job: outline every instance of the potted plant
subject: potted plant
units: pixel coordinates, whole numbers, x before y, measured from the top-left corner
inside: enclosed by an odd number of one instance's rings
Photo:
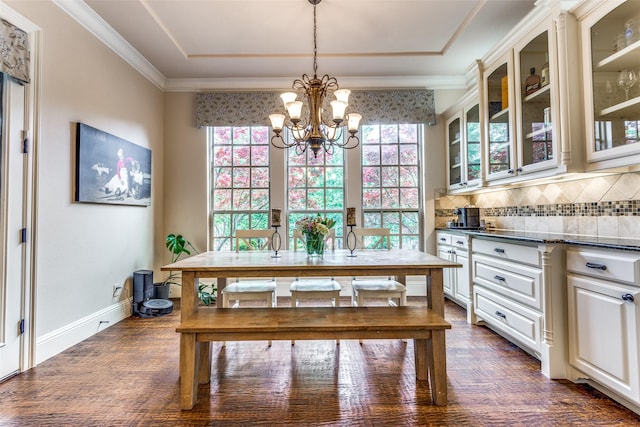
[[[196,255],[198,252],[194,246],[180,234],[177,235],[172,233],[167,235],[165,242],[165,246],[171,252],[171,263],[175,263],[184,255],[190,256],[193,250]],[[216,302],[216,289],[214,285],[199,283],[198,287],[199,299],[206,305]],[[165,286],[166,288],[167,298],[171,283],[181,287],[181,282],[177,281],[180,272],[170,271],[169,276],[158,286]]]

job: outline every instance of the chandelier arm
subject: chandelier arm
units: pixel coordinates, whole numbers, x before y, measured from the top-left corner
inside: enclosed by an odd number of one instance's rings
[[[290,148],[298,144],[297,142],[289,143],[286,142],[283,138],[281,134],[277,133],[271,137],[270,141],[273,146],[280,149],[285,149]],[[280,145],[277,144],[277,141],[279,141]]]

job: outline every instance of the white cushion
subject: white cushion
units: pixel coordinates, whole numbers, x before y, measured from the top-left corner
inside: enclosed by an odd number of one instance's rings
[[[236,282],[229,285],[225,287],[222,291],[222,293],[252,292],[274,292],[276,289],[276,282],[272,280],[245,280],[247,281]]]
[[[360,280],[352,280],[352,286],[356,291],[361,289],[366,290],[378,290],[401,291],[406,291],[406,286],[394,280],[376,279],[364,279]]]
[[[297,280],[292,283],[290,287],[290,291],[296,291],[301,292],[310,291],[340,291],[342,288],[339,282],[332,279],[304,279],[300,280]]]

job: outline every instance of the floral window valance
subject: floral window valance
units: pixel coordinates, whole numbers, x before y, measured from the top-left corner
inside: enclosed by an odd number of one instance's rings
[[[26,32],[18,28],[4,19],[0,19],[0,72],[4,73],[23,82],[30,83],[30,75],[29,71],[30,55],[28,37]]]
[[[385,124],[424,123],[428,125],[435,125],[435,112],[434,91],[425,89],[409,89],[405,90],[386,90],[352,91],[347,112],[356,111],[364,115],[361,124]],[[284,111],[278,92],[204,92],[196,94],[196,127],[213,126],[227,126],[270,125],[269,114]]]

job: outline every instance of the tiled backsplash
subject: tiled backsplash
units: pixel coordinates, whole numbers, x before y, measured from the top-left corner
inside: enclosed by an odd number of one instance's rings
[[[466,196],[443,196],[436,200],[436,227],[444,227],[447,221],[455,218],[452,211],[454,207],[475,206],[480,208],[481,218],[496,228],[502,229],[616,237],[640,238],[640,173],[633,173],[607,175],[591,178],[492,191]]]

